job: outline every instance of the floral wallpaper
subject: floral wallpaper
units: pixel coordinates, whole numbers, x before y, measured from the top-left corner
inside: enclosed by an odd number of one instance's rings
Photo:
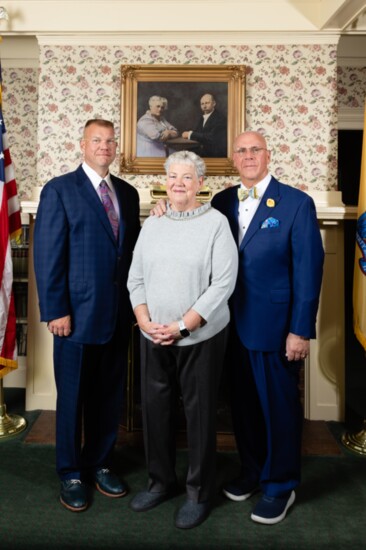
[[[11,69],[5,68],[2,70],[3,92],[2,102],[3,106],[3,114],[7,132],[11,157],[15,172],[19,198],[24,199],[30,197],[33,186],[37,184],[37,127],[38,105],[38,71],[31,68],[21,68]]]
[[[338,67],[338,99],[339,109],[344,108],[363,108],[366,100],[366,67]]]
[[[258,130],[266,136],[272,153],[270,172],[282,181],[309,192],[337,189],[337,92],[342,103],[353,107],[360,103],[365,92],[366,69],[337,68],[335,45],[242,45],[222,46],[216,45],[179,46],[173,45],[153,46],[40,46],[40,71],[32,69],[3,70],[4,92],[4,115],[11,141],[11,152],[16,171],[20,198],[30,198],[34,184],[43,185],[52,177],[75,169],[81,160],[79,142],[86,119],[100,116],[113,120],[119,134],[120,112],[120,65],[125,64],[242,64],[247,67],[246,95],[246,129]],[[154,175],[144,176],[130,174],[122,176],[138,188],[145,188],[164,177]],[[236,177],[208,176],[207,183],[213,189],[219,189],[229,182],[238,181]],[[118,158],[111,169],[118,174]]]
[[[41,46],[38,125],[38,180],[41,185],[54,175],[74,169],[80,160],[78,143],[85,120],[95,116],[105,116],[119,125],[120,113],[120,65],[125,64],[243,64],[247,66],[246,98],[246,111],[247,129],[261,130],[268,138],[273,160],[271,166],[272,173],[283,181],[305,190],[327,190],[336,187],[336,76],[336,52],[334,46],[303,45],[293,46],[167,46],[48,46]],[[146,187],[154,180],[154,176],[129,175],[125,177],[137,187]],[[209,177],[207,182],[214,190],[226,184],[226,177]],[[118,160],[111,169],[118,172]]]

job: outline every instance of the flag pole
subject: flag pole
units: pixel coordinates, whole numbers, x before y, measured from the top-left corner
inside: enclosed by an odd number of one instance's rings
[[[18,415],[8,415],[6,411],[6,405],[4,401],[4,395],[3,380],[4,379],[0,378],[0,441],[7,438],[17,435],[23,431],[26,428],[27,424],[26,420],[22,417]]]
[[[0,441],[19,434],[27,427],[27,421],[19,415],[7,415],[4,399],[3,376],[13,368],[17,368],[17,360],[15,330],[15,311],[12,284],[13,279],[12,268],[9,274],[9,267],[5,270],[6,259],[1,258],[3,264],[1,268],[1,279],[8,275],[11,284],[5,292],[1,285],[1,300],[2,313],[8,308],[8,319],[4,327],[1,343],[0,368],[4,372],[0,372]],[[0,232],[2,238],[1,245],[8,255],[11,247],[6,245],[5,239],[10,242],[9,237],[20,238],[21,230],[20,209],[15,207],[17,202],[16,184],[11,163],[10,155],[5,140],[5,127],[2,116],[2,87],[1,66],[0,62],[0,113],[1,117],[0,140],[0,182],[2,186],[2,199],[0,203],[0,210],[2,214]],[[0,20],[9,18],[5,8],[0,7]],[[13,211],[9,217],[8,203],[12,203]],[[7,191],[5,186],[10,187]]]
[[[344,446],[355,453],[366,456],[366,418],[363,421],[363,429],[356,433],[352,434],[347,432],[343,434],[341,440]]]

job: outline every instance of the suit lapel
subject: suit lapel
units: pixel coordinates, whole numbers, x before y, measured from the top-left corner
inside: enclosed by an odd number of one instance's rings
[[[227,216],[232,234],[235,242],[238,247],[239,222],[238,217],[239,206],[239,202],[238,198],[237,191],[241,185],[237,185],[228,189],[228,193],[230,193],[230,196],[228,196],[227,205],[228,210],[227,211]],[[231,194],[233,195],[231,198]]]
[[[119,226],[118,245],[120,249],[122,247],[125,236],[127,210],[128,204],[127,206],[126,201],[123,196],[124,195],[123,190],[123,186],[121,186],[119,181],[111,174],[111,177],[117,197],[119,205]]]
[[[281,197],[278,181],[273,176],[263,196],[255,214],[240,245],[240,250],[244,249],[254,236],[261,228],[261,223],[269,217],[273,216],[280,201]],[[274,201],[274,206],[269,206],[267,201],[271,198],[270,204]]]

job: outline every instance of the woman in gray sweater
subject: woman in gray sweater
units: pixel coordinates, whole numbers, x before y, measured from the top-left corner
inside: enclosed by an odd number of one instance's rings
[[[183,151],[172,154],[166,161],[168,207],[165,217],[148,217],[144,223],[135,249],[128,280],[131,301],[141,333],[141,369],[142,406],[145,452],[149,477],[148,489],[135,495],[130,504],[134,511],[148,511],[177,493],[177,482],[175,468],[175,432],[174,415],[179,388],[181,393],[186,417],[189,454],[189,466],[186,484],[187,498],[176,514],[175,525],[179,528],[191,528],[203,522],[209,514],[215,485],[216,425],[217,394],[222,371],[230,315],[227,301],[234,290],[238,265],[237,249],[226,218],[208,204],[202,204],[197,201],[196,194],[203,185],[205,170],[205,162],[193,152]]]

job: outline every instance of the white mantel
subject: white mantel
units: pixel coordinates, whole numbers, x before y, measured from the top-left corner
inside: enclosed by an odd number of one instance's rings
[[[354,219],[357,215],[357,207],[347,206],[343,204],[340,191],[319,191],[311,194],[316,206],[317,214],[319,220],[335,220]],[[21,202],[22,212],[35,216],[37,211],[40,194],[42,190],[42,186],[38,186],[33,189],[33,195],[31,200]],[[140,203],[141,217],[143,218],[148,215],[152,207],[152,202],[149,188],[138,189],[140,197]],[[220,192],[215,190],[214,194]]]

